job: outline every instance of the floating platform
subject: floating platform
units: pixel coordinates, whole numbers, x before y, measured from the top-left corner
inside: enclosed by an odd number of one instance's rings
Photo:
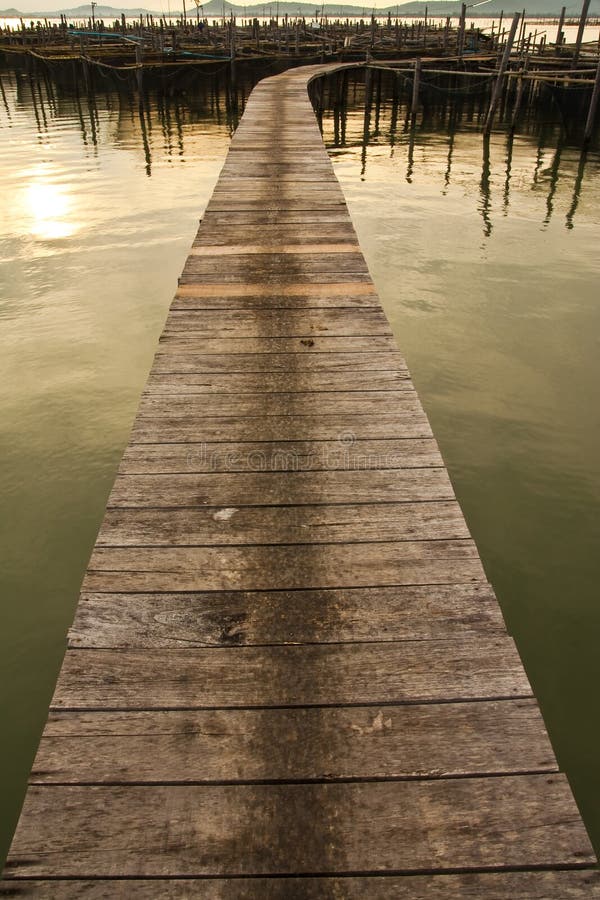
[[[600,896],[595,857],[565,776],[559,770],[531,688],[461,513],[435,440],[378,299],[308,99],[307,82],[322,66],[265,79],[253,92],[180,280],[88,569],[65,657],[0,890],[2,896],[56,898],[359,898],[562,900]]]

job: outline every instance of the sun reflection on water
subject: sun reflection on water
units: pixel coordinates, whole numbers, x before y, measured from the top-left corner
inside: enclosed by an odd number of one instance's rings
[[[41,241],[69,238],[79,230],[79,224],[73,219],[74,207],[74,199],[71,193],[62,185],[53,180],[53,175],[47,167],[38,167],[24,174],[26,184],[23,196],[22,211],[27,232],[34,238]]]

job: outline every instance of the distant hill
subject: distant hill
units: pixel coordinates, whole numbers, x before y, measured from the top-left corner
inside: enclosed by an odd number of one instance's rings
[[[210,0],[201,7],[204,15],[209,17],[233,14],[240,17],[268,16],[278,10],[280,17],[284,15],[314,17],[316,12],[331,16],[349,16],[370,17],[372,7],[368,3],[363,6],[337,3],[327,3],[323,6],[319,3],[269,0],[270,2],[249,5],[233,4],[225,0]],[[498,16],[502,10],[506,16],[521,11],[525,5],[528,16],[558,16],[564,3],[569,18],[579,17],[582,5],[581,0],[493,0],[468,9],[468,19]],[[377,10],[377,15],[424,16],[426,8],[430,17],[456,16],[460,14],[461,0],[434,0],[428,3],[421,0],[413,0]],[[39,19],[57,17],[62,13],[68,19],[85,19],[91,17],[91,4],[85,4],[74,8],[62,9],[52,12],[21,12],[14,8],[0,10],[0,17],[9,18]],[[111,21],[120,17],[122,13],[129,17],[150,14],[157,18],[165,13],[140,7],[132,8],[97,5],[95,9],[95,18]],[[600,0],[592,0],[588,16],[595,17],[600,16]],[[195,11],[193,0],[189,0],[187,12],[191,17]],[[172,16],[181,16],[183,11],[172,9]]]

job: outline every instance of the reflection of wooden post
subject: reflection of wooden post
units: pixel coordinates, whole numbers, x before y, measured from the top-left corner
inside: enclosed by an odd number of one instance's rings
[[[585,26],[590,3],[590,0],[584,0],[581,14],[579,24],[572,64],[572,68],[576,68],[579,58],[583,36]]]
[[[586,143],[590,141],[593,131],[595,118],[598,102],[600,95],[600,58],[597,67],[595,81],[585,128],[584,139]]]
[[[555,40],[556,49],[558,50],[562,44],[562,34],[565,17],[566,11],[566,7],[563,6],[561,10],[557,32],[556,41]]]
[[[417,58],[415,61],[412,98],[411,111],[411,115],[413,118],[417,115],[419,106],[419,92],[421,68],[421,59]]]
[[[365,141],[368,141],[369,130],[372,105],[373,88],[372,75],[372,70],[367,67],[365,73],[365,107],[363,129],[363,137]]]
[[[515,13],[513,19],[507,41],[500,64],[489,107],[484,128],[484,134],[489,134],[492,126],[495,110],[501,95],[502,89],[504,82],[504,75],[508,65],[513,44],[520,16],[520,13]]]

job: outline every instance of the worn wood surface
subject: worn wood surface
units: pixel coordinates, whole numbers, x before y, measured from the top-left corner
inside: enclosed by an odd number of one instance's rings
[[[162,374],[252,373],[263,374],[276,373],[293,374],[325,372],[331,373],[395,371],[404,377],[407,373],[406,365],[397,350],[374,352],[366,351],[340,352],[333,350],[329,352],[313,352],[309,355],[302,352],[303,346],[299,346],[289,353],[269,353],[262,351],[254,353],[232,352],[229,341],[221,353],[207,354],[204,347],[188,349],[185,353],[169,354],[159,351],[154,360],[153,373]]]
[[[304,706],[316,705],[373,704],[459,699],[482,699],[525,696],[532,693],[510,637],[485,636],[441,641],[420,641],[327,645],[314,644],[260,647],[248,646],[201,649],[162,648],[156,649],[73,650],[66,655],[52,704],[56,709],[149,708],[190,708]]]
[[[406,877],[391,875],[352,877],[221,878],[187,879],[136,879],[52,880],[51,887],[53,900],[109,900],[125,898],[133,900],[245,900],[333,900],[397,900],[518,900],[597,900],[600,896],[600,873],[589,869],[582,871],[540,871],[422,875]],[[0,897],[43,897],[49,882],[36,880],[0,881]]]
[[[301,69],[261,82],[251,97],[184,268],[91,559],[0,895],[51,898],[357,898],[566,900],[600,895],[593,854],[565,777],[559,771],[525,673],[465,524],[435,441],[381,307],[308,101],[305,85],[315,70]]]
[[[30,785],[15,849],[6,872],[18,876],[108,877],[118,870],[123,876],[225,875],[363,872],[385,870],[417,874],[434,866],[443,870],[593,864],[592,848],[584,848],[578,834],[578,813],[574,806],[566,813],[571,791],[562,774],[543,774],[385,782],[252,785],[205,785],[79,786]],[[44,845],[39,844],[39,821],[48,825]]]
[[[347,587],[396,585],[465,583],[483,580],[485,576],[474,546],[470,541],[435,541],[405,542],[329,544],[324,553],[321,545],[288,545],[193,547],[95,547],[84,583],[84,589],[91,591],[192,591],[205,589],[217,591],[240,590],[292,590],[323,587]]]
[[[391,392],[414,390],[412,382],[400,372],[355,372],[295,372],[238,373],[213,373],[153,374],[148,378],[145,394],[179,397],[190,394],[206,394],[231,395],[269,393],[284,394],[295,392],[310,394],[322,392],[330,393],[345,392],[380,392],[386,396]]]
[[[109,507],[180,507],[223,506],[229,504],[236,506],[307,504],[367,503],[372,502],[387,503],[412,501],[453,500],[454,494],[445,469],[433,467],[411,469],[370,469],[351,471],[343,469],[310,471],[254,471],[239,473],[225,472],[158,475],[119,475],[109,498]]]
[[[177,781],[185,783],[335,780],[366,780],[458,776],[466,773],[486,775],[520,771],[556,772],[556,764],[535,700],[371,707],[194,711],[120,712],[52,712],[31,775],[32,783],[160,783]],[[453,742],[444,739],[450,732],[456,736]],[[150,739],[155,752],[147,753]]]
[[[129,444],[124,453],[119,470],[120,474],[184,474],[218,472],[230,474],[244,472],[356,471],[436,467],[444,465],[436,443],[433,439],[409,439],[355,440],[353,435],[341,433],[331,441],[288,441],[284,443],[271,441],[197,442],[158,444]]]
[[[305,506],[276,506],[201,508],[134,509],[108,508],[96,546],[179,546],[243,544],[307,544],[394,541],[399,534],[413,541],[461,539],[470,537],[457,502],[421,502],[417,503],[376,503]]]
[[[484,582],[470,584],[384,587],[368,588],[255,592],[250,591],[142,594],[82,593],[70,635],[70,647],[106,648],[121,647],[174,647],[373,642],[391,641],[442,640],[466,635],[505,631],[503,620],[491,586]]]

